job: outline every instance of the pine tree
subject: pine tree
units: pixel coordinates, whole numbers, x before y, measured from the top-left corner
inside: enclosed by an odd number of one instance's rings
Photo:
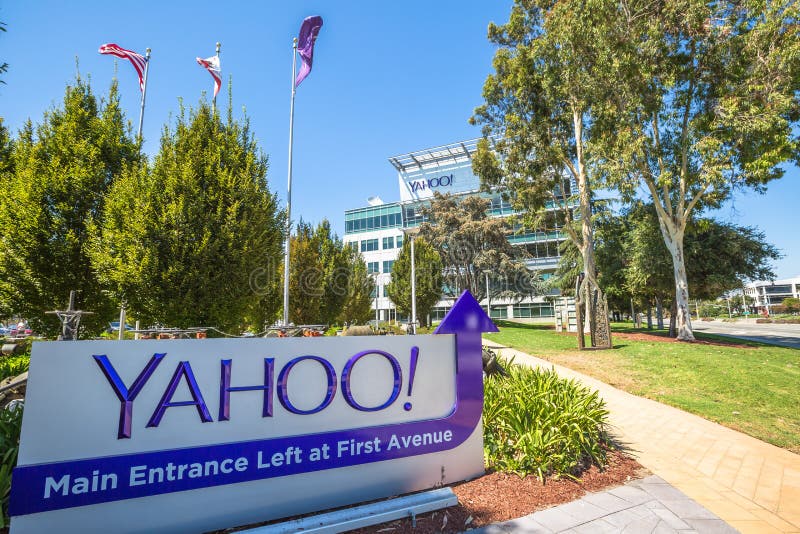
[[[227,331],[253,327],[258,330],[276,317],[280,301],[276,282],[281,264],[282,220],[275,196],[269,191],[266,176],[269,163],[259,150],[247,121],[235,122],[229,109],[225,123],[207,103],[201,102],[196,110],[181,109],[174,128],[164,126],[159,153],[151,166],[141,165],[124,174],[109,194],[107,215],[92,246],[92,259],[101,279],[117,297],[127,300],[132,315],[146,324],[157,323],[176,327],[211,326]]]
[[[127,166],[139,160],[140,155],[119,105],[116,82],[112,83],[107,99],[98,103],[88,83],[78,77],[73,85],[67,86],[62,106],[46,112],[41,123],[35,127],[30,121],[21,130],[11,152],[10,163],[4,164],[3,194],[0,198],[0,226],[5,231],[0,246],[0,302],[7,311],[28,319],[36,331],[52,335],[59,331],[58,321],[44,312],[65,307],[71,290],[79,291],[78,303],[80,308],[94,312],[82,321],[89,331],[98,331],[113,315],[114,305],[108,294],[104,293],[91,265],[87,252],[91,226],[102,222],[105,194],[116,178]]]

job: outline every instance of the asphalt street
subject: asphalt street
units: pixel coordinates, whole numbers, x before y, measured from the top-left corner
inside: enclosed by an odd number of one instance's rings
[[[766,323],[758,324],[751,320],[742,320],[734,322],[716,321],[693,321],[692,326],[695,331],[700,332],[720,335],[787,347],[800,349],[800,324],[780,324]]]

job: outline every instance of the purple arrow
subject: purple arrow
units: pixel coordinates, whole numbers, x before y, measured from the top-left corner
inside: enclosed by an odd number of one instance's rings
[[[15,516],[46,511],[201,488],[297,474],[388,460],[449,450],[459,446],[469,437],[480,422],[483,404],[481,333],[499,331],[468,290],[464,291],[433,334],[455,334],[456,356],[456,397],[452,411],[443,418],[380,426],[234,443],[24,466],[14,468],[10,512]],[[77,476],[97,470],[104,473],[119,473],[122,480],[133,466],[202,463],[223,458],[248,457],[252,466],[261,450],[286,450],[291,447],[307,450],[322,444],[354,439],[362,442],[377,439],[387,444],[393,435],[409,436],[428,433],[441,437],[429,443],[414,447],[401,447],[372,454],[319,460],[314,462],[293,463],[262,469],[233,470],[224,476],[190,478],[133,486],[121,484],[116,488],[93,493],[59,495],[55,498],[42,500],[42,490],[46,476],[58,480],[66,474]]]

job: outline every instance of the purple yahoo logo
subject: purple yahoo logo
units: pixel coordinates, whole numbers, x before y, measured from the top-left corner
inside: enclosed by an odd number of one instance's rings
[[[337,374],[332,363],[320,356],[304,355],[292,359],[279,371],[277,384],[273,384],[274,370],[274,358],[264,358],[264,374],[263,384],[248,386],[231,386],[232,359],[221,360],[219,397],[220,401],[218,421],[230,420],[230,393],[235,392],[261,390],[263,394],[262,417],[273,417],[273,390],[277,395],[279,402],[288,412],[299,415],[308,415],[320,412],[329,406],[337,393]],[[386,409],[398,399],[402,387],[403,375],[399,361],[390,353],[375,349],[360,351],[348,360],[341,373],[341,388],[346,403],[357,411],[372,412]],[[194,406],[202,423],[214,422],[189,361],[180,361],[177,366],[162,396],[148,422],[146,427],[158,427],[168,408]],[[371,407],[362,405],[353,397],[351,385],[352,370],[363,357],[372,354],[379,355],[388,361],[392,368],[393,386],[387,400],[382,405]],[[134,400],[167,354],[163,353],[154,355],[128,389],[106,355],[93,356],[121,403],[117,437],[122,440],[131,438]],[[317,362],[324,371],[327,381],[327,387],[324,398],[318,406],[310,409],[300,409],[291,402],[289,392],[289,380],[292,370],[303,361]],[[419,347],[411,347],[410,371],[408,395],[411,396],[419,352]],[[172,398],[182,381],[186,384],[193,400],[172,402]],[[411,403],[405,403],[404,410],[411,411]]]
[[[454,178],[454,174],[446,175],[440,177],[418,180],[407,183],[411,188],[411,192],[417,192],[440,187],[446,187],[452,185]]]

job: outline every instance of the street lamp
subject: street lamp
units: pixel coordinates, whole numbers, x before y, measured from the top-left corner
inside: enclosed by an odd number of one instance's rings
[[[378,301],[379,295],[379,288],[378,279],[379,273],[373,273],[374,277],[374,281],[375,287],[374,285],[375,297],[375,328],[378,329],[379,319]]]
[[[483,273],[485,274],[486,286],[487,311],[487,315],[491,318],[490,301],[489,277],[489,275],[491,271],[487,270],[484,270]]]
[[[411,334],[416,334],[416,328],[417,319],[416,312],[416,283],[415,260],[415,238],[419,231],[419,227],[415,227],[411,228],[405,228],[401,230],[410,241],[411,269],[411,319],[410,323],[411,329]]]

